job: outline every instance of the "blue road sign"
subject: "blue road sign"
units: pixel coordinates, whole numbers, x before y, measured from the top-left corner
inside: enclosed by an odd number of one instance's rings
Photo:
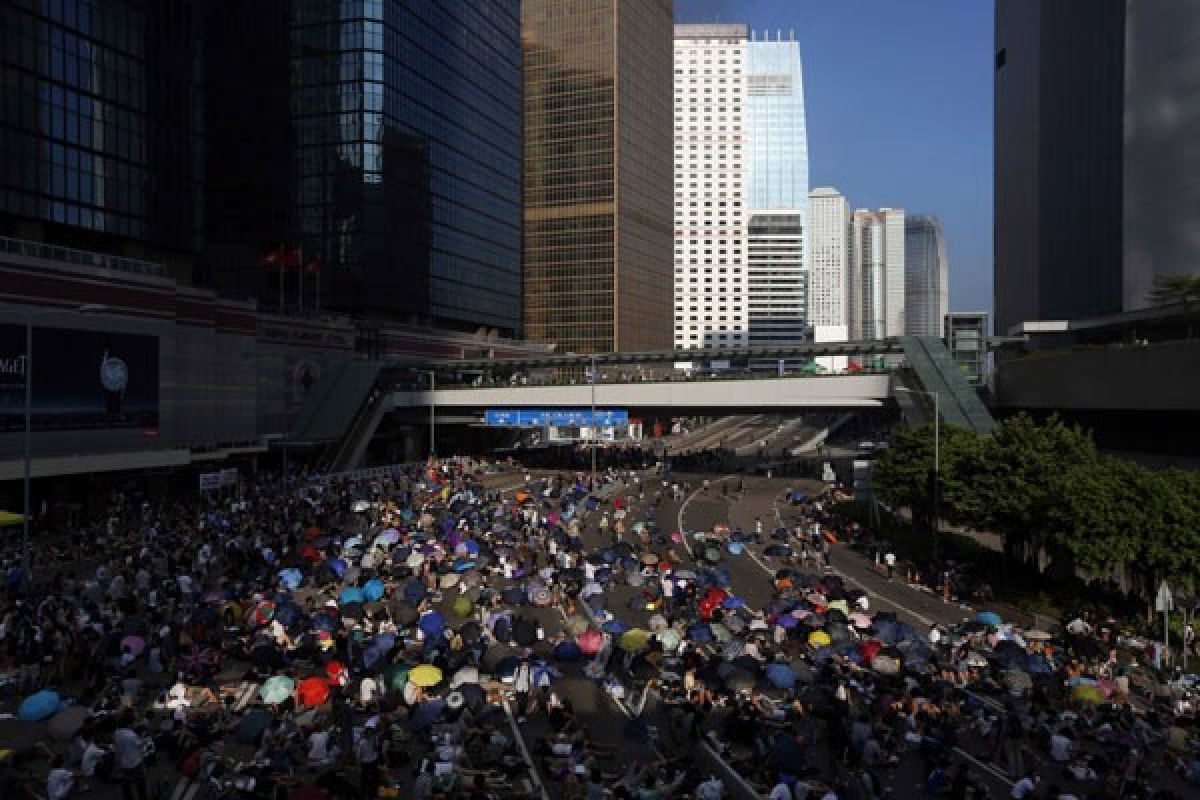
[[[530,409],[487,409],[485,413],[484,424],[491,426],[527,426],[540,427],[549,425],[560,427],[593,426],[623,426],[628,425],[629,418],[627,410],[596,409],[594,418],[590,409],[558,409],[552,410]]]

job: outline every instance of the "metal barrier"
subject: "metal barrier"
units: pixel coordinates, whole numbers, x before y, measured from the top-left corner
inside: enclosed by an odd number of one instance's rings
[[[166,277],[167,270],[164,264],[119,256],[52,245],[41,242],[5,237],[0,237],[0,253],[6,253],[28,257],[155,277]]]

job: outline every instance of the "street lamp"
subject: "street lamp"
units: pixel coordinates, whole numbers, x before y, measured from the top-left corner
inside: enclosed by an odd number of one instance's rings
[[[938,509],[940,489],[940,400],[938,392],[913,389],[902,387],[896,387],[894,391],[920,395],[933,398],[934,406],[934,482],[932,490],[932,547],[934,561],[938,561]]]
[[[591,410],[591,418],[590,422],[591,436],[591,474],[592,490],[595,491],[596,484],[597,458],[596,452],[598,435],[596,423],[596,381],[597,375],[595,354],[590,358],[591,368],[590,372]]]
[[[25,357],[24,374],[25,380],[24,433],[23,505],[22,546],[22,573],[23,581],[30,581],[30,522],[32,514],[31,505],[31,429],[33,356],[33,323],[35,318],[47,314],[64,313],[58,309],[24,310],[25,324]],[[83,304],[72,310],[81,314],[106,312],[108,307],[101,304]]]
[[[429,420],[429,446],[430,458],[434,460],[436,451],[435,442],[435,429],[436,399],[435,395],[436,387],[436,374],[434,370],[415,370],[419,373],[429,376],[429,403],[430,407]]]

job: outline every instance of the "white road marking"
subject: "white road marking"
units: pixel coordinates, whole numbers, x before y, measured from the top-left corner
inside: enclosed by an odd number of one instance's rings
[[[512,711],[509,701],[506,697],[502,702],[502,706],[513,732],[516,743],[528,767],[532,779],[538,789],[542,800],[549,800],[549,795],[542,781],[540,773],[536,766],[528,749]]]

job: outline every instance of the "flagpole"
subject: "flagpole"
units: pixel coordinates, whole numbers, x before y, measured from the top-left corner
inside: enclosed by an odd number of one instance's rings
[[[304,285],[303,276],[305,271],[305,267],[303,255],[303,249],[302,244],[298,249],[297,269],[299,274],[298,279],[298,315],[303,317],[303,291]]]
[[[276,252],[279,260],[276,266],[277,270],[279,293],[278,313],[283,316],[284,312],[284,280],[285,274],[282,261],[282,246]]]

